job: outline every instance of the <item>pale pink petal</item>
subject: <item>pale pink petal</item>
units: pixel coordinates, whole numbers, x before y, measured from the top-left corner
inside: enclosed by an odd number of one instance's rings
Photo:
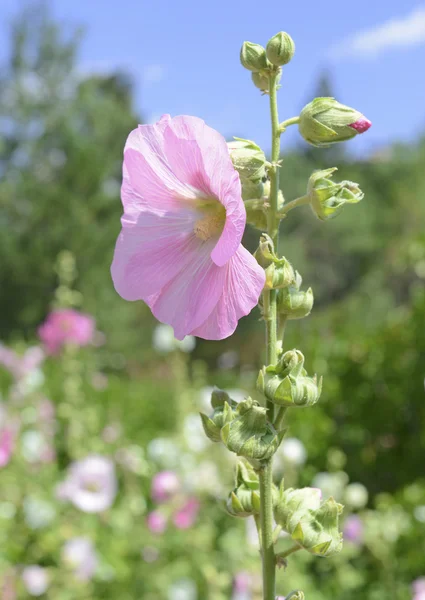
[[[124,299],[132,301],[141,299],[147,302],[149,297],[157,292],[181,271],[189,266],[191,262],[197,259],[198,250],[203,243],[193,233],[193,218],[190,213],[182,211],[178,213],[166,213],[163,217],[149,213],[143,213],[139,226],[123,227],[117,241],[111,271],[113,281],[116,290]]]
[[[181,116],[172,118],[164,132],[164,152],[173,171],[180,180],[187,182],[193,187],[199,190],[206,196],[217,198],[226,209],[226,221],[224,229],[211,255],[214,262],[219,266],[223,266],[237,250],[242,238],[246,222],[246,214],[244,204],[241,198],[241,186],[239,176],[233,166],[225,139],[216,131],[205,124],[202,120],[195,117]]]
[[[212,312],[222,293],[226,274],[226,269],[217,266],[210,258],[211,244],[203,242],[199,247],[194,255],[191,263],[184,269],[177,276],[161,289],[154,299],[147,300],[155,317],[162,322],[173,326],[175,337],[180,340],[202,324]]]
[[[265,282],[265,271],[260,267],[255,259],[241,244],[237,252],[226,265],[226,277],[222,295],[215,308],[203,324],[190,332],[193,335],[206,339],[216,340],[223,339],[231,335],[237,327],[238,320],[249,313],[257,303]]]

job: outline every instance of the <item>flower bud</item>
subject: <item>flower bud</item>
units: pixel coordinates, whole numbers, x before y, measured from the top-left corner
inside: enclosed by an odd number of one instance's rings
[[[240,176],[241,180],[245,180],[256,184],[260,183],[266,174],[266,158],[264,153],[259,146],[252,141],[235,137],[233,142],[228,142],[229,153],[233,164]]]
[[[297,490],[290,488],[284,491],[282,485],[274,510],[275,520],[283,529],[289,533],[294,541],[311,553],[321,556],[330,556],[340,551],[342,547],[342,535],[338,529],[338,519],[344,508],[339,504],[331,497],[325,502],[321,503],[321,492],[316,488],[304,488]]]
[[[295,591],[290,592],[290,594],[285,597],[285,600],[305,600],[305,596],[303,591],[299,590],[295,590]]]
[[[205,434],[212,442],[221,442],[221,437],[220,433],[223,426],[225,424],[234,418],[235,414],[236,403],[230,399],[229,395],[222,390],[214,389],[211,396],[211,404],[214,410],[213,414],[209,417],[201,412],[200,414]]]
[[[257,388],[271,401],[279,406],[294,407],[304,407],[314,405],[320,398],[322,386],[322,378],[318,382],[316,376],[310,378],[304,368],[304,355],[298,350],[293,350],[284,353],[280,358],[277,365],[271,365],[263,368],[260,372],[257,381]]]
[[[266,93],[270,91],[270,79],[266,71],[259,72],[253,72],[251,76],[253,82],[255,86],[263,92]],[[276,82],[278,83],[281,78],[281,71],[277,75]]]
[[[285,432],[277,433],[273,426],[267,422],[266,409],[250,398],[239,403],[236,409],[236,414],[234,419],[226,423],[221,430],[221,437],[223,442],[229,450],[236,453],[237,455],[252,459],[265,460],[271,457],[276,451],[279,446]]]
[[[339,183],[332,182],[332,177],[337,168],[331,168],[329,169],[316,171],[310,176],[308,184],[307,192],[310,198],[311,206],[313,211],[320,220],[324,221],[334,217],[341,211],[344,204],[350,204],[357,203],[363,199],[364,195],[357,184],[349,181],[343,181]]]
[[[256,72],[268,68],[268,64],[265,49],[261,45],[249,42],[244,42],[241,49],[240,54],[240,61],[243,67],[251,71]]]
[[[277,309],[279,313],[285,315],[288,320],[304,318],[309,315],[312,309],[314,301],[313,293],[311,288],[309,288],[304,292],[299,289],[302,282],[302,278],[297,271],[295,274],[295,280],[293,284],[279,291],[277,297]]]
[[[256,183],[252,183],[251,181],[247,180],[241,180],[242,192],[242,198],[244,202],[252,200],[262,200],[264,196],[264,184],[260,181]],[[244,207],[247,207],[246,203]]]
[[[258,476],[248,461],[238,461],[236,469],[236,476],[235,489],[229,495],[227,502],[227,511],[234,516],[241,517],[247,517],[255,514],[259,514],[260,508],[260,497]]]
[[[356,110],[339,103],[334,98],[328,97],[316,98],[304,107],[300,114],[298,126],[300,133],[306,141],[315,146],[326,146],[332,143],[346,141],[368,130],[372,123]]]
[[[265,289],[276,289],[285,287],[295,282],[295,274],[294,270],[289,262],[285,257],[279,258],[275,255],[273,242],[267,234],[263,234],[260,238],[260,244],[254,255],[258,263],[265,269],[266,277]]]
[[[285,32],[280,32],[272,37],[267,44],[266,49],[266,56],[271,63],[276,66],[282,66],[290,62],[295,52],[295,44],[290,35]]]

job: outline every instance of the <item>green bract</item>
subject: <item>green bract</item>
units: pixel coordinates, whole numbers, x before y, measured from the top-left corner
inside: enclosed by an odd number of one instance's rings
[[[229,450],[241,456],[252,459],[263,460],[269,459],[276,451],[283,437],[284,432],[277,433],[273,426],[267,421],[266,412],[266,408],[260,406],[259,403],[249,398],[238,404],[235,417],[224,425],[221,430],[221,438],[223,442]]]
[[[265,367],[260,371],[257,382],[257,388],[271,401],[275,404],[288,407],[301,407],[312,406],[319,400],[322,387],[322,378],[318,382],[316,376],[310,378],[304,368],[304,355],[298,350],[292,350],[283,354],[276,365],[272,365]]]
[[[313,293],[311,288],[308,288],[305,292],[300,290],[302,279],[298,272],[295,272],[294,283],[280,290],[279,290],[277,298],[277,309],[279,313],[285,315],[288,320],[304,318],[309,315],[312,309],[314,301]]]
[[[342,547],[342,535],[338,529],[338,519],[344,507],[330,498],[321,504],[321,491],[315,488],[304,488],[297,490],[290,488],[284,491],[282,486],[274,509],[275,521],[290,534],[293,540],[311,553],[322,556],[330,556],[340,551]]]
[[[266,49],[266,54],[269,61],[276,66],[282,66],[290,62],[295,52],[295,44],[290,35],[285,32],[280,32],[272,37],[267,44]]]
[[[318,218],[324,221],[335,217],[346,203],[350,204],[357,203],[363,199],[364,195],[357,184],[349,181],[344,181],[337,183],[331,179],[337,168],[335,167],[329,169],[316,171],[310,176],[308,184],[307,192],[310,198],[311,207]]]
[[[258,262],[265,270],[266,276],[265,289],[276,289],[283,288],[295,283],[295,272],[288,260],[284,257],[280,258],[277,257],[274,251],[274,246],[272,240],[267,234],[263,234],[260,238],[259,246],[254,255]]]
[[[220,442],[221,438],[220,433],[223,425],[233,419],[235,414],[236,402],[230,399],[229,395],[222,390],[216,389],[212,391],[211,404],[214,410],[212,415],[209,417],[201,412],[200,414],[204,430],[207,437],[214,442]]]
[[[241,49],[240,54],[240,59],[242,66],[251,71],[256,72],[265,69],[267,69],[269,65],[267,60],[266,53],[265,49],[261,45],[254,43],[248,42],[244,42]]]
[[[317,146],[326,146],[332,143],[346,141],[356,136],[359,132],[354,128],[349,126],[364,118],[360,112],[342,104],[331,97],[316,98],[304,107],[300,114],[298,124],[300,133],[305,140],[311,144]]]

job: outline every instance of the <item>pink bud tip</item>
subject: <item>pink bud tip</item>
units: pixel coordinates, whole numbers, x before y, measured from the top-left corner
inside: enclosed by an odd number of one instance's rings
[[[355,122],[349,125],[350,127],[354,129],[359,133],[363,133],[369,129],[371,127],[372,123],[366,117],[362,117]]]

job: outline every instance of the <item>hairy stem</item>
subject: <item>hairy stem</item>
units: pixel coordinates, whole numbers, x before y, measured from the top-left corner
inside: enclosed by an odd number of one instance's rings
[[[299,206],[305,205],[310,203],[310,198],[308,195],[304,195],[284,205],[279,212],[279,217],[283,217],[284,216],[291,210]]]
[[[264,463],[259,473],[260,494],[261,508],[260,517],[262,537],[262,555],[263,577],[263,600],[275,600],[276,559],[274,550],[273,527],[272,479],[272,461],[269,460]]]
[[[272,460],[268,460],[263,464],[259,474],[261,508],[260,513],[262,548],[263,584],[263,600],[275,600],[276,592],[276,559],[274,550],[273,527],[272,474]],[[267,214],[267,232],[273,242],[276,253],[278,249],[278,242],[279,220],[277,216],[278,208],[279,178],[280,134],[277,103],[277,71],[270,74],[270,94],[269,92],[272,135],[271,165],[269,169],[270,184],[269,207]],[[264,315],[266,326],[266,365],[277,364],[277,321],[276,290],[265,290],[263,296]],[[267,405],[269,418],[272,423],[274,419],[274,404],[268,401]]]

